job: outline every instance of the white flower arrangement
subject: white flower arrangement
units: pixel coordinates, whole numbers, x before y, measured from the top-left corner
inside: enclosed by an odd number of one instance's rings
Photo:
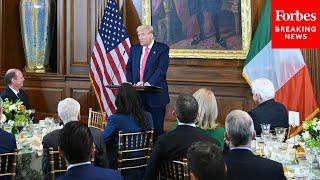
[[[311,147],[319,147],[320,149],[320,122],[318,118],[314,118],[314,119],[303,122],[303,127],[302,140],[305,142],[306,146]]]

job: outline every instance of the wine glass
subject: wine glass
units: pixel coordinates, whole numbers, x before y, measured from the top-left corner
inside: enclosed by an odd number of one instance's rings
[[[269,134],[270,132],[270,124],[260,124],[262,130],[262,134]]]
[[[60,121],[61,123],[60,119],[55,118],[54,121],[54,123],[56,127],[60,126]]]
[[[34,122],[35,117],[34,119],[35,113],[35,109],[29,109],[30,115],[29,119],[29,123],[31,124],[35,123]]]
[[[275,130],[276,136],[279,142],[283,142],[285,138],[286,130],[286,128],[280,127],[276,127]]]

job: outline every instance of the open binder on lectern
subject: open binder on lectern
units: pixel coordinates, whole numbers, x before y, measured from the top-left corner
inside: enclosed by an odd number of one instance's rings
[[[133,86],[137,91],[141,92],[154,93],[161,92],[162,90],[162,88],[158,86],[153,86],[149,85],[151,86]],[[106,85],[105,87],[112,89],[117,89],[122,85]]]

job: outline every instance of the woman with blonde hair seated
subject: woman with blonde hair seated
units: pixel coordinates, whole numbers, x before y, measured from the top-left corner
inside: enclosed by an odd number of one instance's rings
[[[193,94],[198,103],[198,116],[196,119],[195,123],[199,130],[203,133],[219,141],[220,145],[220,148],[223,149],[224,143],[224,135],[225,129],[217,123],[218,109],[216,99],[214,94],[212,91],[205,88],[201,88]]]
[[[198,115],[195,121],[195,124],[199,131],[200,131],[204,134],[213,138],[219,141],[220,145],[219,147],[222,151],[224,148],[224,137],[225,129],[216,122],[216,121],[218,114],[218,109],[216,99],[214,94],[212,91],[205,88],[202,88],[198,90],[193,94],[198,103]],[[177,121],[173,129],[177,127],[178,123]]]

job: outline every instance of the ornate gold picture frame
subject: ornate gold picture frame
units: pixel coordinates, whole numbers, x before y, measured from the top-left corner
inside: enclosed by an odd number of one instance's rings
[[[170,45],[170,58],[193,58],[216,59],[245,59],[250,46],[251,34],[251,0],[143,0],[143,23],[154,26],[154,34],[156,40]]]

